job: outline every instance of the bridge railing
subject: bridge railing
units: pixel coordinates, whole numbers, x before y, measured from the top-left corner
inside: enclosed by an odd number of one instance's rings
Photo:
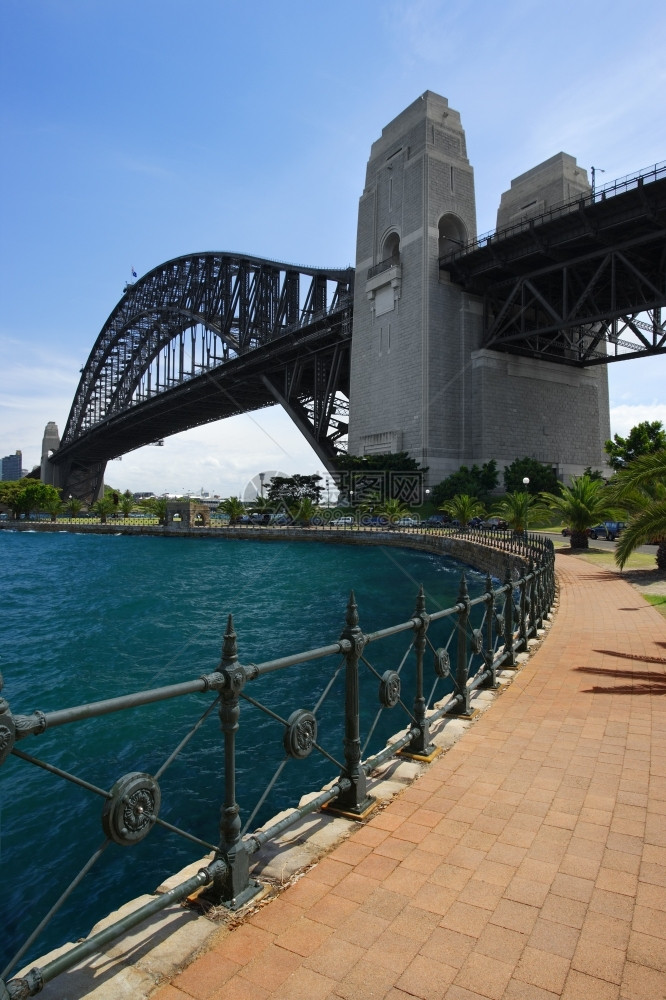
[[[250,900],[259,887],[251,874],[252,858],[261,848],[304,817],[322,808],[361,820],[374,806],[367,779],[379,766],[397,754],[427,761],[439,752],[432,737],[445,716],[470,717],[474,691],[498,687],[497,671],[517,666],[517,656],[536,635],[553,604],[555,592],[553,543],[532,536],[488,540],[498,555],[520,555],[521,575],[512,578],[510,558],[502,584],[487,577],[477,596],[470,596],[463,572],[456,602],[452,607],[428,609],[422,587],[404,620],[372,632],[364,631],[353,592],[348,599],[341,633],[323,646],[255,663],[242,662],[231,614],[228,619],[219,665],[208,673],[173,684],[62,709],[19,714],[0,696],[0,764],[44,769],[55,778],[102,799],[101,820],[104,839],[0,972],[0,997],[32,997],[50,981],[152,915],[203,888],[206,899],[234,910]],[[43,931],[110,845],[135,847],[158,825],[198,849],[210,852],[195,875],[51,960],[12,979],[7,979],[38,943]],[[23,750],[25,738],[171,699],[191,699],[206,695],[207,705],[194,704],[192,724],[154,774],[140,768],[128,771],[106,789]],[[204,721],[217,710],[223,751],[221,816],[218,843],[211,843],[161,816],[161,781],[168,768],[199,734]],[[305,784],[324,789],[263,827],[249,831],[285,770],[311,766]],[[247,817],[240,816],[238,784],[256,765],[257,746],[269,746],[279,759]],[[287,671],[290,682],[283,690],[284,704],[275,705],[276,675]],[[69,759],[79,760],[75,728],[68,740]],[[249,733],[256,749],[240,754],[243,734]],[[9,890],[11,861],[5,864],[5,899]],[[25,900],[26,910],[34,910],[33,898]],[[146,742],[150,747],[151,731],[145,727]]]
[[[509,226],[483,233],[474,240],[443,255],[439,261],[441,268],[476,250],[486,247],[583,208],[590,206],[644,185],[666,177],[666,161],[661,161],[651,166],[613,181],[586,194],[554,204],[541,214],[525,218]]]

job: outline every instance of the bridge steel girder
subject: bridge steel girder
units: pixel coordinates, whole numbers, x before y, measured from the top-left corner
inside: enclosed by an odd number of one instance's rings
[[[666,176],[644,184],[639,177],[635,187],[607,199],[583,199],[541,218],[529,220],[500,233],[468,252],[460,251],[441,261],[439,266],[468,291],[483,298],[485,315],[483,347],[582,367],[642,356],[666,353],[666,326],[662,317],[666,302]]]
[[[236,254],[208,253],[177,258],[155,269],[127,289],[99,335],[82,373],[59,450],[50,458],[57,468],[56,480],[65,493],[91,500],[99,493],[106,461],[182,430],[280,402],[285,405],[326,465],[332,463],[335,442],[342,432],[336,405],[348,394],[354,269],[334,270],[304,268]]]

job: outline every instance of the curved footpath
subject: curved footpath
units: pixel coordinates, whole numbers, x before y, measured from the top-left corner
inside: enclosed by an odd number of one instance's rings
[[[415,997],[425,1000],[553,1000],[663,1000],[666,988],[666,622],[622,577],[563,554],[557,557],[561,604],[549,636],[488,713],[423,775],[304,876],[234,930],[222,932],[212,947],[153,995],[156,1000],[287,1000],[329,998],[403,1000]]]
[[[152,1000],[408,1000],[619,1000],[664,1000],[666,996],[666,620],[620,576],[564,553],[558,554],[559,607],[547,639],[459,740],[401,792],[287,888],[206,940],[204,951],[151,994]],[[141,962],[140,949],[121,948],[126,963]],[[96,971],[102,982],[110,971],[107,961]]]

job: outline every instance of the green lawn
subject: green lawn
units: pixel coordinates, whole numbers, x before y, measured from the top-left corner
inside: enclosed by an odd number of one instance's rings
[[[593,547],[592,541],[588,550],[577,549],[574,553],[577,556],[596,565],[612,568],[617,568],[614,557],[614,551],[597,549]],[[634,552],[630,556],[625,565],[625,569],[656,569],[655,553],[646,553]],[[563,547],[571,548],[568,545]]]

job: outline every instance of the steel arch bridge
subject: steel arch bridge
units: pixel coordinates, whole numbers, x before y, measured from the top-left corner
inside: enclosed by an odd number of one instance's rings
[[[336,441],[347,432],[354,269],[307,268],[239,254],[214,252],[184,256],[164,263],[130,285],[104,325],[83,370],[59,449],[49,459],[56,467],[56,483],[65,493],[90,501],[101,488],[106,461],[188,428],[278,403],[285,408],[326,466],[334,459]]]
[[[334,474],[337,442],[347,433],[353,308],[354,269],[307,268],[245,255],[224,252],[187,255],[164,263],[128,287],[104,326],[85,365],[59,449],[50,456],[55,486],[88,502],[100,493],[106,461],[189,428],[278,403],[284,407],[327,468]],[[480,239],[440,258],[439,266],[460,287],[484,301],[484,347],[580,367],[666,353],[666,164],[662,163],[569,203]]]

